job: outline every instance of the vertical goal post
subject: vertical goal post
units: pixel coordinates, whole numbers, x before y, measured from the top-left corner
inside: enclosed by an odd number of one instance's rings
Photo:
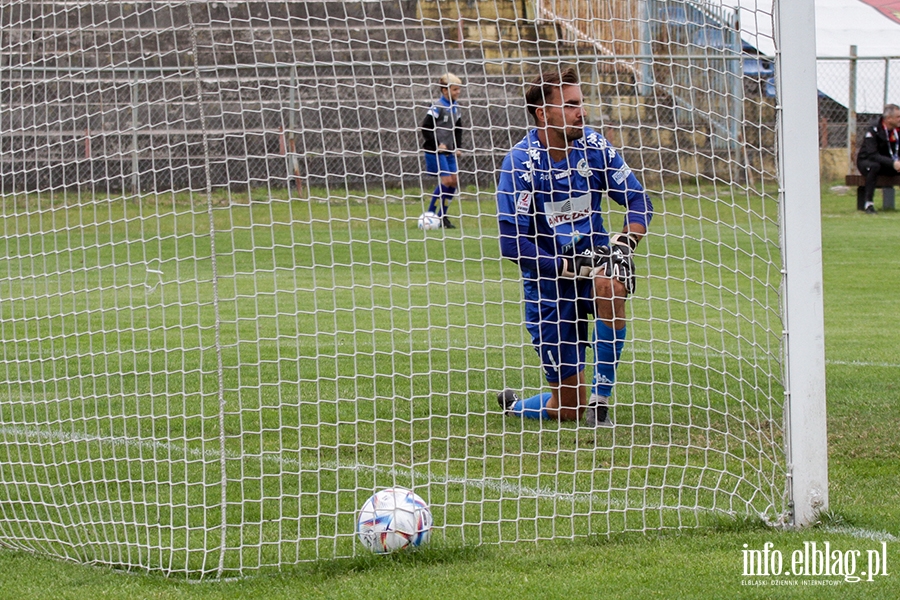
[[[445,0],[61,2],[13,0],[0,7],[0,545],[64,559],[188,578],[243,576],[302,562],[358,555],[355,514],[376,489],[402,485],[426,500],[434,516],[433,545],[501,544],[713,526],[722,518],[757,518],[774,526],[804,526],[828,506],[827,459],[813,0]],[[636,253],[637,291],[628,301],[627,332],[609,410],[613,428],[505,417],[495,398],[506,387],[526,396],[548,391],[525,321],[520,269],[500,256],[495,189],[503,157],[533,126],[524,105],[525,83],[543,70],[572,67],[580,74],[588,123],[616,148],[652,199],[656,213]],[[463,136],[458,190],[449,201],[450,228],[420,229],[417,223],[440,187],[425,170],[420,126],[445,72],[460,76]],[[626,214],[607,198],[603,206],[606,228],[618,231]],[[782,23],[808,23],[783,36]],[[774,32],[749,27],[774,22]]]
[[[812,524],[820,512],[828,509],[827,442],[823,288],[818,147],[817,138],[808,132],[817,130],[815,35],[815,0],[799,2],[777,2],[777,23],[804,24],[788,35],[780,35],[781,45],[778,61],[779,86],[782,109],[779,122],[782,189],[781,200],[783,225],[782,248],[785,276],[785,356],[787,457],[793,525],[800,526]]]

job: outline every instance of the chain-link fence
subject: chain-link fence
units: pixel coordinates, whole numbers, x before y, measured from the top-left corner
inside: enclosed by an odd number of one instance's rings
[[[817,63],[817,72],[819,95],[819,146],[828,153],[823,155],[823,177],[832,178],[843,170],[846,174],[854,170],[855,156],[859,142],[866,127],[881,116],[884,106],[889,103],[900,104],[900,56],[873,57],[869,56],[854,56],[852,51],[845,57],[819,57]]]
[[[856,173],[856,154],[861,137],[867,126],[880,117],[886,104],[900,104],[900,56],[873,57],[867,56],[856,56],[852,46],[847,56],[829,57],[819,57],[817,67],[819,95],[819,155],[821,171],[823,181],[834,181],[843,179],[844,175]]]
[[[543,64],[579,64],[589,92],[586,100],[592,126],[601,126],[646,181],[663,173],[744,180],[746,168],[767,176],[774,172],[775,88],[773,60],[738,42],[736,25],[720,14],[709,15],[687,2],[653,2],[635,32],[592,33],[600,38],[643,39],[649,42],[609,56],[538,21],[514,21],[493,40],[474,39],[471,30],[449,28],[444,20],[418,18],[411,3],[265,3],[256,15],[247,5],[144,3],[133,10],[116,3],[102,14],[53,9],[55,5],[29,4],[39,14],[24,13],[22,7],[4,12],[6,51],[0,91],[0,192],[90,186],[136,192],[204,188],[208,179],[212,185],[253,186],[302,182],[306,185],[390,186],[419,183],[421,164],[418,124],[435,95],[434,81],[442,70],[453,70],[465,79],[466,148],[461,166],[464,182],[491,184],[505,150],[521,138],[529,124],[523,105],[523,85]],[[850,172],[859,132],[880,113],[886,102],[900,102],[900,57],[848,57],[821,58],[818,62],[820,141],[836,174]],[[517,48],[518,56],[491,55],[492,43]],[[47,54],[44,47],[60,47],[65,39],[67,53]]]

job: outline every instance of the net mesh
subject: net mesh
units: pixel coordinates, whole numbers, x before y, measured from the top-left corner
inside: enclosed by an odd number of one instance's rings
[[[736,13],[712,1],[403,1],[346,2],[3,2],[0,6],[0,333],[0,539],[3,545],[79,561],[196,577],[228,576],[357,553],[355,512],[377,488],[410,486],[431,505],[439,544],[484,544],[703,526],[723,515],[757,515],[776,523],[786,511],[782,413],[781,268],[771,64],[761,52],[775,43],[763,33],[739,36]],[[615,144],[652,197],[658,212],[637,255],[638,291],[628,304],[628,333],[611,410],[615,429],[596,431],[573,424],[503,418],[495,401],[497,391],[509,387],[527,396],[547,387],[524,324],[519,267],[500,258],[494,187],[501,159],[528,129],[522,85],[545,67],[573,64],[581,73],[589,122]],[[449,209],[458,228],[424,232],[415,226],[437,181],[423,173],[418,127],[446,70],[462,77],[465,128],[459,195]],[[742,3],[755,20],[772,22],[771,6]],[[613,204],[605,218],[616,229],[624,217]]]

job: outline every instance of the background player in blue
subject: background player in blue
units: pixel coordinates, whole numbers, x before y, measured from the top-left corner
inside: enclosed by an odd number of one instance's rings
[[[462,142],[462,123],[461,112],[457,102],[460,95],[462,82],[457,76],[451,73],[446,73],[438,79],[441,95],[430,108],[423,120],[421,129],[425,154],[426,173],[439,176],[439,180],[431,198],[428,210],[442,218],[442,227],[447,228],[455,228],[447,216],[447,209],[458,188],[458,167],[457,160]]]
[[[588,426],[609,426],[608,405],[626,333],[625,306],[627,296],[634,291],[635,277],[632,253],[646,232],[652,215],[652,204],[629,167],[601,134],[584,125],[583,96],[575,69],[546,71],[532,81],[524,99],[536,126],[509,153],[503,161],[498,182],[497,199],[501,254],[519,265],[523,277],[526,325],[538,353],[551,391],[522,400],[510,389],[498,393],[498,402],[507,414],[540,419],[578,420],[583,412]],[[603,195],[628,208],[623,229],[610,237],[604,226],[600,203]],[[584,377],[587,345],[593,346],[594,378],[588,399]]]

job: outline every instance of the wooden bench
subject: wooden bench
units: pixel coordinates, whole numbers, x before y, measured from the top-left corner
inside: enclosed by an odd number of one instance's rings
[[[900,186],[900,175],[894,176],[878,176],[876,187],[882,189],[883,201],[882,210],[895,210],[895,199],[894,186]],[[845,184],[848,186],[857,186],[857,209],[861,211],[865,209],[865,194],[864,189],[865,183],[865,179],[864,175],[853,174],[845,176]]]

